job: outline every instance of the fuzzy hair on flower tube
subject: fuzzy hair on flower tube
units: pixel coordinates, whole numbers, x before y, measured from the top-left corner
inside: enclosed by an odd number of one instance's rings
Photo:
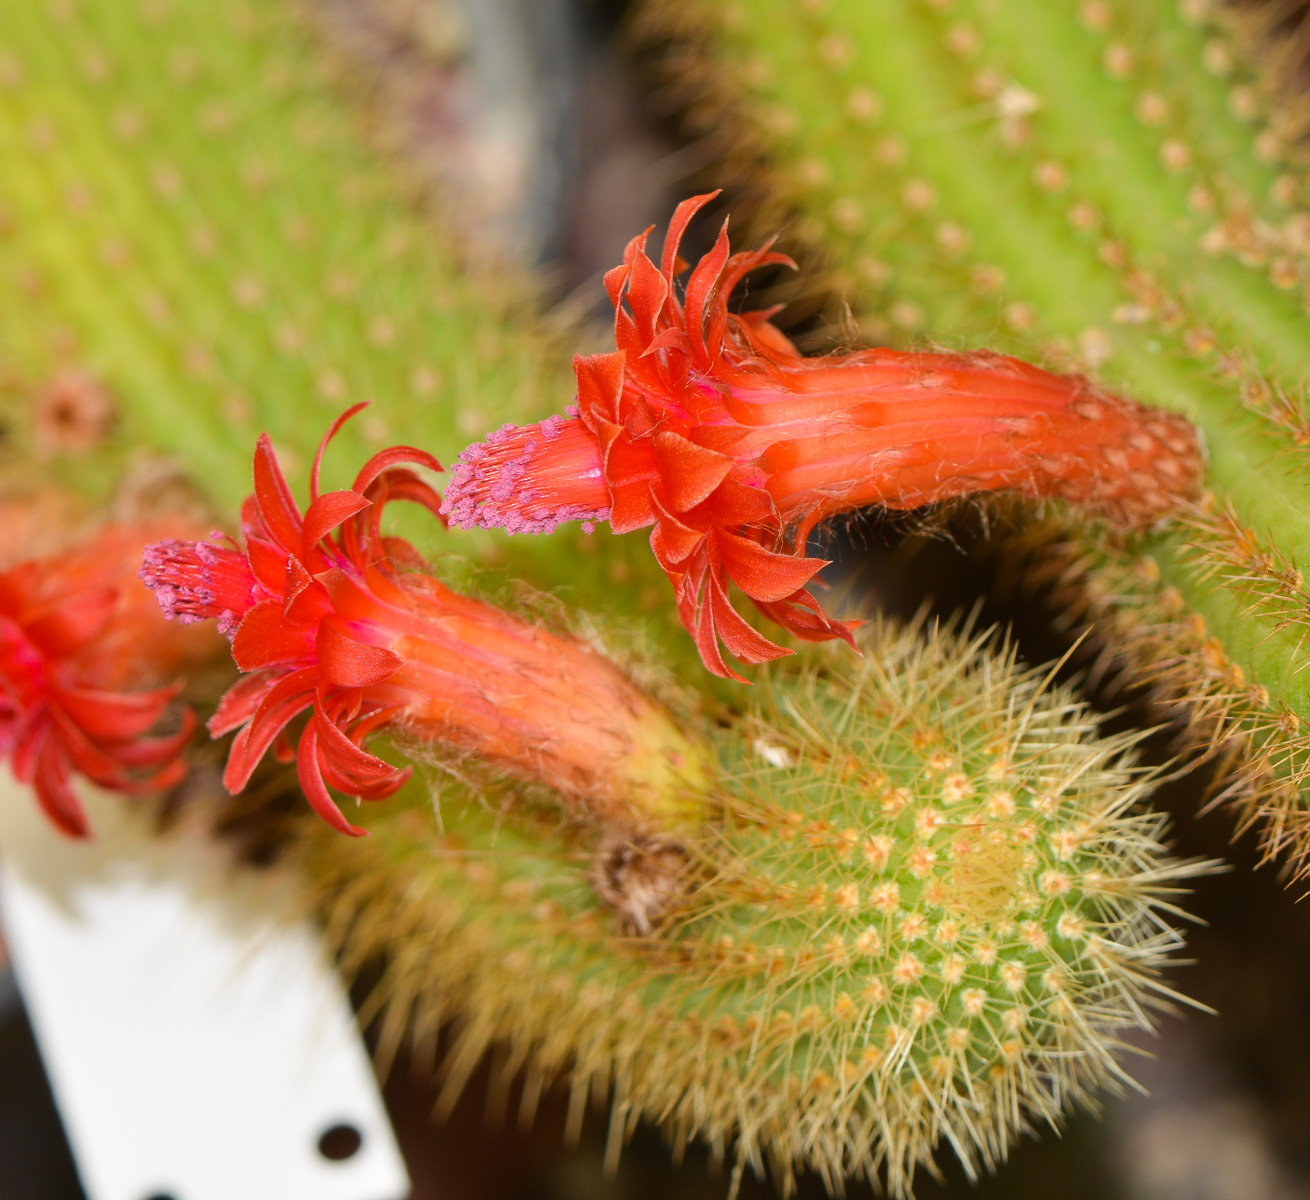
[[[629,243],[623,264],[605,275],[615,312],[616,352],[576,357],[577,400],[565,416],[522,427],[506,426],[460,454],[443,507],[454,525],[544,534],[564,520],[607,521],[615,534],[652,526],[651,547],[674,587],[681,619],[713,674],[741,680],[721,654],[720,643],[743,662],[757,663],[792,653],[761,635],[733,608],[728,586],[733,583],[768,617],[802,640],[850,639],[850,624],[830,618],[807,586],[826,562],[804,553],[807,534],[827,517],[872,505],[906,510],[969,494],[1004,489],[1031,497],[1055,497],[1131,530],[1151,526],[1196,492],[1204,461],[1194,428],[1183,418],[1104,392],[1080,376],[1054,374],[1001,354],[905,352],[882,348],[805,358],[769,320],[774,310],[732,313],[727,304],[736,285],[755,268],[792,261],[768,248],[731,254],[725,223],[712,250],[694,267],[679,300],[680,244],[690,220],[717,192],[685,200],[674,213],[658,269],[645,251],[650,229]]]
[[[379,522],[389,501],[407,499],[438,513],[441,496],[411,468],[441,469],[434,457],[411,447],[393,447],[371,458],[347,490],[319,492],[322,453],[344,422],[365,406],[357,404],[334,422],[319,447],[311,475],[311,503],[300,513],[266,434],[259,439],[254,458],[254,492],[243,508],[242,540],[168,541],[147,548],[141,573],[167,615],[183,623],[213,618],[231,639],[232,655],[243,676],[224,698],[208,727],[215,737],[237,730],[223,779],[230,792],[239,792],[270,747],[296,759],[301,788],[317,812],[336,829],[354,836],[365,832],[346,820],[328,789],[366,800],[388,797],[405,784],[413,769],[393,766],[363,748],[370,735],[387,729],[430,751],[463,753],[555,790],[610,830],[666,828],[696,817],[694,795],[709,769],[707,753],[683,734],[668,712],[583,639],[546,630],[442,584],[408,542],[381,534]],[[293,752],[288,725],[306,710],[310,714]]]
[[[0,574],[0,748],[18,782],[31,785],[43,812],[63,834],[84,838],[91,831],[73,783],[76,774],[109,791],[135,795],[162,790],[179,782],[186,772],[182,752],[195,727],[194,715],[177,701],[182,686],[174,677],[214,656],[221,645],[209,630],[170,628],[136,575],[143,547],[162,537],[185,532],[180,523],[157,521],[149,524],[106,526],[88,540],[57,556],[21,561]]]

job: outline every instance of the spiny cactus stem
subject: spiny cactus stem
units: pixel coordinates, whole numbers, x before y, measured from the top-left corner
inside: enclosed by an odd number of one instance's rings
[[[1095,57],[1090,33],[1072,35],[1077,53],[1050,55],[1048,43],[1020,37],[1018,43],[1045,57],[1041,73],[1051,86],[1032,120],[1036,136],[1058,144],[1067,152],[1047,157],[994,145],[989,154],[977,154],[977,128],[980,123],[1000,142],[994,106],[967,93],[968,71],[919,45],[934,42],[944,31],[918,28],[927,18],[908,8],[875,37],[858,27],[879,18],[848,11],[832,18],[833,38],[859,39],[859,69],[820,72],[805,58],[810,41],[794,38],[791,47],[770,47],[770,54],[788,57],[793,76],[812,79],[813,88],[788,90],[787,102],[810,110],[802,125],[838,122],[851,132],[853,145],[866,145],[894,126],[915,130],[909,166],[879,182],[885,187],[906,179],[907,195],[894,222],[880,213],[876,200],[851,199],[851,231],[868,229],[875,241],[891,236],[893,225],[921,228],[951,214],[966,220],[937,224],[975,249],[942,254],[968,289],[967,265],[1002,262],[1017,292],[1038,302],[1032,308],[1052,325],[1079,328],[1123,306],[1122,274],[1094,256],[1113,242],[1113,227],[1121,224],[1132,242],[1118,251],[1148,253],[1148,268],[1161,245],[1196,268],[1200,293],[1223,301],[1236,294],[1243,333],[1257,340],[1279,331],[1268,352],[1277,362],[1302,352],[1299,305],[1261,285],[1263,281],[1235,262],[1196,254],[1203,227],[1187,209],[1188,181],[1163,171],[1152,153],[1159,143],[1142,144],[1143,126],[1131,118],[1131,105],[1089,105],[1079,108],[1077,138],[1071,137],[1071,115],[1047,99],[1068,94],[1068,85],[1056,86],[1067,65],[1075,79],[1106,90],[1089,60]],[[840,114],[843,86],[874,80],[894,104],[881,126],[856,132],[857,122]],[[1026,176],[1045,167],[1056,172],[1061,182],[1052,189]],[[1187,393],[1176,378],[1160,395],[1166,404]],[[1144,336],[1124,328],[1113,332],[1115,343],[1143,341]],[[859,189],[856,178],[836,179],[823,190]],[[1090,214],[1091,225],[1064,219],[1081,204]],[[956,120],[941,96],[951,96],[956,114],[971,113],[976,120]],[[832,142],[833,171],[841,171],[840,143]],[[1050,23],[1056,14],[1039,14],[1032,19]],[[920,200],[917,192],[928,179],[933,183]],[[848,237],[840,227],[835,238],[839,247]],[[822,160],[827,146],[811,146]],[[905,247],[911,259],[923,251]]]
[[[1304,332],[1310,277],[1310,181],[1288,138],[1296,120],[1265,102],[1226,30],[1208,21],[1217,8],[1192,0],[1149,8],[1100,0],[1069,7],[1036,3],[866,6],[844,0],[747,12],[741,5],[649,0],[645,16],[657,27],[673,30],[696,65],[680,82],[700,91],[718,130],[725,111],[739,117],[733,133],[753,157],[728,149],[752,184],[770,187],[772,204],[800,214],[793,228],[821,251],[875,339],[928,333],[951,344],[996,346],[1035,360],[1090,370],[1103,385],[1144,402],[1176,408],[1200,425],[1209,447],[1212,501],[1145,546],[1164,592],[1140,602],[1141,636],[1127,634],[1139,678],[1169,682],[1179,700],[1193,705],[1198,743],[1247,741],[1250,766],[1233,786],[1267,800],[1273,841],[1282,844],[1297,819],[1288,798],[1310,778],[1310,698],[1304,677],[1310,598],[1298,565],[1310,557],[1310,512],[1305,491],[1310,422],[1304,382],[1310,375]],[[1104,536],[1088,544],[1109,585],[1137,570],[1129,553]],[[1172,610],[1175,601],[1192,607],[1191,622]]]
[[[760,682],[749,717],[720,744],[730,794],[723,818],[692,845],[699,864],[698,885],[652,938],[621,937],[586,908],[593,903],[550,820],[501,823],[482,805],[448,797],[444,850],[434,855],[422,798],[376,814],[379,836],[364,846],[310,836],[302,845],[351,960],[386,938],[391,959],[377,997],[390,1047],[410,1022],[429,1033],[452,1009],[468,1013],[446,1066],[448,1106],[489,1044],[509,1039],[508,1060],[546,1078],[568,1070],[578,1122],[589,1093],[613,1090],[612,1136],[644,1113],[663,1119],[676,1139],[699,1134],[733,1150],[738,1168],[767,1159],[784,1185],[803,1162],[836,1189],[849,1173],[881,1174],[894,1196],[909,1195],[916,1165],[931,1163],[938,1140],[955,1150],[969,1175],[998,1164],[1023,1121],[1052,1123],[1097,1080],[1125,1079],[1114,1030],[1151,1021],[1151,1011],[1179,997],[1156,973],[1179,939],[1163,922],[1178,885],[1204,867],[1160,858],[1161,817],[1138,809],[1149,782],[1118,759],[1133,738],[1090,743],[1091,722],[1075,703],[968,639],[906,637],[868,629],[863,661],[840,649],[817,670],[785,669]]]

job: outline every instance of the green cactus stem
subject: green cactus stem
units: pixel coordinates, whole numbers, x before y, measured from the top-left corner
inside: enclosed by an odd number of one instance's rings
[[[1310,506],[1304,490],[1310,429],[1307,305],[1310,299],[1310,184],[1294,140],[1305,106],[1287,106],[1245,65],[1240,23],[1206,0],[1143,6],[1102,0],[1055,6],[1038,0],[760,3],[648,0],[642,11],[645,31],[663,39],[694,119],[718,142],[725,163],[762,201],[761,227],[792,216],[790,228],[829,267],[828,284],[851,303],[867,339],[997,348],[1061,369],[1085,371],[1114,391],[1185,414],[1201,428],[1208,447],[1211,497],[1156,536],[1127,545],[1111,531],[1084,539],[1075,555],[1107,598],[1127,580],[1143,600],[1125,609],[1139,665],[1167,666],[1163,699],[1197,697],[1195,739],[1202,746],[1241,741],[1245,751],[1230,791],[1265,821],[1271,851],[1303,817],[1310,747],[1306,662],[1310,596],[1298,565],[1310,552]]]
[[[509,1043],[511,1069],[528,1069],[527,1110],[547,1079],[569,1076],[577,1122],[593,1089],[613,1089],[612,1153],[642,1115],[663,1121],[672,1137],[732,1144],[738,1168],[816,1169],[835,1190],[848,1173],[881,1176],[897,1196],[947,1146],[973,1172],[998,1163],[1016,1136],[1123,1078],[1117,1038],[1174,995],[1157,974],[1176,947],[1174,891],[1202,866],[1170,860],[1161,846],[1162,818],[1137,808],[1151,781],[1127,759],[1131,739],[1094,740],[1094,720],[1065,694],[974,640],[870,629],[863,660],[841,650],[767,675],[745,719],[726,716],[718,735],[721,780],[707,821],[647,857],[674,865],[686,883],[660,927],[638,936],[613,915],[625,888],[650,883],[626,846],[525,784],[443,782],[438,827],[422,783],[359,814],[375,836],[356,843],[304,821],[294,849],[348,966],[380,956],[388,1044],[452,1021],[459,1033],[446,1070],[449,1102],[490,1041]],[[0,23],[0,286],[0,382],[18,430],[3,462],[12,486],[47,422],[57,430],[40,471],[105,493],[141,446],[173,457],[228,518],[246,492],[254,434],[264,429],[301,460],[291,474],[299,491],[322,426],[354,400],[379,402],[331,451],[327,474],[392,440],[417,443],[444,458],[504,420],[537,420],[573,393],[568,354],[523,303],[521,284],[464,270],[447,234],[418,212],[419,193],[369,148],[361,119],[292,10],[276,3],[189,4],[174,0],[6,5]],[[606,598],[628,621],[650,608],[649,633],[689,656],[645,546],[567,534],[504,544],[465,534],[470,552],[589,604]]]
[[[452,787],[441,794],[441,836],[433,831],[429,794],[421,788],[365,814],[375,837],[352,842],[307,823],[295,851],[318,885],[329,931],[349,966],[385,956],[385,973],[369,1006],[384,1012],[384,1051],[410,1029],[422,1042],[450,1021],[458,1032],[444,1066],[447,1108],[490,1043],[509,1043],[509,1073],[527,1072],[523,1106],[530,1113],[546,1081],[567,1077],[575,1128],[593,1091],[612,1095],[610,1159],[640,1118],[657,1118],[677,1143],[698,1136],[730,1149],[738,1170],[769,1164],[784,1185],[800,1167],[818,1171],[833,1191],[853,1172],[882,1179],[894,1197],[909,1195],[915,1170],[949,1149],[971,1174],[999,1163],[1022,1128],[1059,1122],[1069,1107],[1126,1077],[1115,1058],[1119,1035],[1175,996],[1157,974],[1180,940],[1168,923],[1178,883],[1204,868],[1168,859],[1160,842],[1163,818],[1137,807],[1151,783],[1125,756],[1132,738],[1095,740],[1093,719],[1065,692],[986,645],[987,638],[899,632],[875,622],[863,635],[863,659],[831,646],[810,661],[765,676],[748,717],[719,738],[726,814],[686,843],[692,884],[652,938],[626,936],[596,902],[587,863],[552,807],[535,809],[519,795],[512,811]]]
[[[540,317],[537,287],[525,274],[463,263],[456,240],[402,165],[374,148],[364,87],[315,39],[312,25],[294,3],[185,3],[164,0],[4,5],[0,22],[0,399],[11,435],[0,454],[8,491],[53,479],[101,498],[143,471],[142,452],[172,459],[226,522],[246,493],[255,436],[267,430],[287,457],[293,485],[302,488],[321,428],[351,402],[377,401],[334,447],[326,464],[359,462],[382,445],[409,441],[450,462],[461,447],[503,423],[546,416],[574,392],[569,344]],[[567,532],[547,542],[464,535],[450,548],[479,568],[512,567],[515,576],[594,608],[604,598],[630,613],[633,641],[651,641],[673,626],[660,577],[641,547]],[[420,549],[435,549],[431,532],[422,530]],[[460,567],[454,556],[442,568],[449,579]]]

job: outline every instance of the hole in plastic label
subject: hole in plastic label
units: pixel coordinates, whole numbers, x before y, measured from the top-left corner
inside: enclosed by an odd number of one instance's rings
[[[340,1123],[332,1126],[325,1131],[318,1140],[318,1150],[322,1157],[333,1162],[343,1162],[355,1156],[359,1151],[363,1143],[363,1135],[355,1125],[348,1123]]]

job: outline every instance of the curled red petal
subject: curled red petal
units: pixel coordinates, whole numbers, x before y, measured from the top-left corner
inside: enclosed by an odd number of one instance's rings
[[[611,529],[617,535],[650,526],[656,519],[658,514],[653,501],[649,485],[642,483],[612,489],[610,516]]]
[[[32,783],[39,804],[45,814],[63,833],[72,838],[82,839],[88,837],[90,833],[85,811],[72,785],[70,765],[59,742],[54,738],[48,738],[43,744],[37,757]]]
[[[304,590],[312,584],[313,578],[299,557],[293,555],[287,557],[284,583],[282,592],[284,614],[288,615],[291,607]]]
[[[125,693],[85,688],[63,687],[51,691],[59,706],[88,736],[96,740],[127,742],[144,734],[155,725],[168,705],[179,693],[181,687],[177,685],[145,692]]]
[[[318,542],[348,519],[369,506],[372,502],[362,494],[349,490],[339,490],[319,495],[311,503],[305,515],[300,546],[300,556],[302,560],[309,561]]]
[[[650,544],[658,562],[666,572],[672,571],[706,543],[706,533],[688,526],[662,511],[652,530]]]
[[[285,608],[285,615],[288,621],[296,626],[300,626],[308,644],[308,627],[314,627],[330,610],[330,604],[326,590],[319,579],[315,579]]]
[[[285,765],[293,762],[296,758],[297,748],[290,737],[285,727],[276,737],[272,745],[272,750],[275,760],[279,763]]]
[[[600,417],[615,423],[620,420],[620,400],[623,388],[625,356],[622,351],[590,355],[576,355],[573,360],[580,418],[595,433],[594,419]]]
[[[632,258],[626,256],[623,264],[610,269],[605,272],[603,278],[603,285],[612,305],[617,308],[630,271]],[[633,246],[630,241],[629,247]]]
[[[353,491],[365,494],[373,482],[387,469],[401,463],[408,463],[421,466],[435,472],[441,472],[443,468],[438,460],[428,452],[411,446],[401,445],[388,448],[373,456],[358,473],[353,485]]]
[[[710,499],[707,506],[717,525],[731,527],[751,527],[760,531],[770,531],[778,527],[778,514],[771,497],[763,490],[747,486],[730,477],[721,486]]]
[[[311,503],[319,498],[319,485],[322,460],[327,447],[347,421],[367,407],[369,402],[363,401],[348,408],[337,417],[330,425],[320,441],[313,461],[310,479],[310,487]]]
[[[802,640],[817,642],[840,638],[854,649],[858,649],[852,634],[862,626],[862,620],[840,621],[828,617],[818,600],[808,591],[802,589],[778,602],[753,601],[757,608],[766,616]]]
[[[193,735],[198,723],[196,717],[189,707],[182,707],[179,729],[174,733],[157,737],[141,738],[127,744],[116,746],[114,750],[115,758],[133,770],[159,767],[170,772],[175,761],[185,772],[186,764],[177,758]],[[153,790],[160,786],[152,777],[141,784],[147,790]]]
[[[187,776],[188,766],[184,759],[171,755],[169,759],[159,770],[147,777],[136,781],[131,790],[135,792],[154,793],[162,792],[174,787]]]
[[[284,675],[268,689],[250,722],[239,730],[233,742],[223,776],[225,788],[234,795],[242,790],[274,739],[295,716],[313,703],[317,673],[311,668]]]
[[[14,734],[10,765],[15,779],[22,783],[31,783],[34,777],[40,753],[50,733],[51,722],[46,705],[38,705],[21,716]]]
[[[719,346],[706,343],[704,320],[706,310],[713,300],[715,288],[729,257],[730,251],[726,220],[711,250],[696,265],[688,282],[684,304],[686,331],[694,352],[698,353],[702,362],[708,366],[712,359],[717,357]]]
[[[691,353],[691,345],[683,329],[675,326],[665,329],[653,338],[642,351],[640,357],[644,358],[658,353],[665,350],[672,350],[687,354]]]
[[[676,268],[681,241],[691,221],[699,211],[721,194],[721,189],[691,197],[679,203],[669,224],[662,251],[661,270],[671,286],[677,273]]]
[[[316,640],[318,668],[324,679],[337,686],[348,688],[364,688],[380,683],[393,676],[403,663],[401,658],[388,649],[362,642],[350,634],[348,625],[337,616],[327,616],[320,622]]]
[[[257,511],[264,527],[279,546],[288,553],[296,553],[300,544],[301,515],[276,457],[272,444],[267,434],[260,434],[254,458],[254,494]]]
[[[742,661],[756,664],[792,655],[794,651],[776,644],[758,632],[737,612],[717,574],[710,572],[708,578],[709,595],[707,601],[712,606],[716,631],[729,652]]]
[[[246,554],[252,572],[257,582],[268,592],[276,594],[284,587],[289,558],[293,557],[288,551],[263,538],[254,536],[248,534],[246,538]]]
[[[442,511],[443,504],[441,494],[412,472],[404,469],[389,469],[369,488],[374,489],[380,484],[385,485],[388,502],[398,500],[416,504],[428,510],[445,526],[448,518]]]
[[[93,782],[109,790],[129,791],[133,790],[133,782],[124,764],[119,761],[106,749],[96,744],[54,703],[49,706],[52,723],[51,740],[57,740],[69,763]]]
[[[712,597],[706,597],[699,605],[696,615],[694,638],[703,664],[712,674],[741,683],[750,682],[726,664],[720,651],[718,634],[715,621],[715,613]]]
[[[239,678],[228,690],[220,701],[216,711],[206,724],[211,737],[218,738],[238,728],[250,720],[268,692],[282,675],[274,671],[259,671]]]
[[[291,664],[309,658],[313,653],[312,630],[292,625],[288,622],[282,601],[270,600],[256,605],[247,612],[233,636],[232,647],[233,658],[240,670],[246,672],[269,666]]]
[[[703,545],[676,570],[666,572],[674,588],[675,599],[681,623],[694,638],[699,616],[700,596],[709,566],[708,545]]]
[[[297,776],[308,801],[317,813],[332,827],[342,833],[352,836],[367,836],[367,831],[350,823],[332,799],[323,780],[318,758],[318,747],[315,727],[311,725],[301,737],[297,755]]]
[[[753,539],[734,534],[717,533],[714,543],[728,575],[751,599],[768,603],[786,599],[807,583],[827,564],[826,560],[796,557],[768,550]]]
[[[734,460],[728,456],[697,445],[682,435],[672,432],[659,432],[649,441],[659,469],[663,486],[663,500],[673,512],[686,512],[706,500],[730,474],[734,466]]]
[[[656,335],[658,322],[666,301],[670,294],[670,286],[644,253],[634,259],[624,294],[634,319],[636,335],[641,345],[649,345]]]
[[[797,263],[788,255],[770,250],[776,239],[771,239],[757,250],[733,254],[728,261],[719,283],[720,296],[726,299],[746,275],[762,266],[775,265],[797,269]],[[741,314],[739,319],[750,324],[758,324],[764,322],[781,310],[782,304],[766,309],[749,311]],[[726,313],[726,304],[719,307]]]
[[[398,768],[363,750],[333,722],[316,713],[315,726],[320,743],[318,756],[325,780],[332,786],[345,793],[371,799],[380,799],[392,794],[405,784],[412,774],[412,768]]]
[[[24,614],[22,621],[24,633],[49,658],[63,658],[75,653],[104,632],[119,604],[121,594],[116,586],[85,589],[72,596],[65,596],[34,614]]]

